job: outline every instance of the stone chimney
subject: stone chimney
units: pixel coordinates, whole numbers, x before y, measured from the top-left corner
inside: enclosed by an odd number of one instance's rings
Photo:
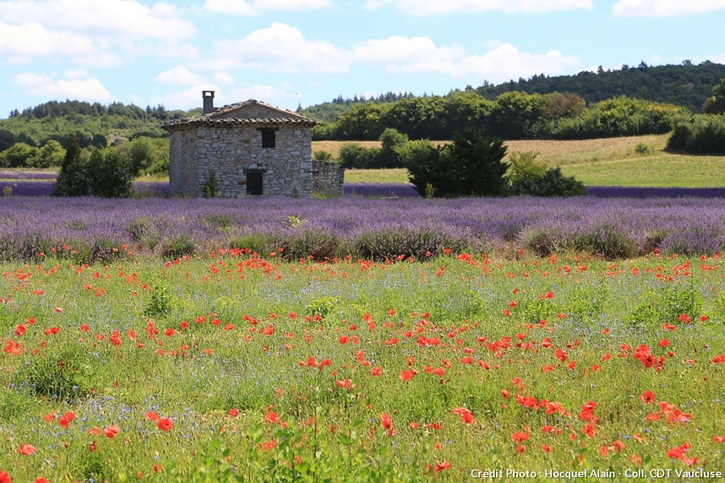
[[[214,97],[215,91],[208,91],[204,90],[206,91],[202,91],[203,103],[203,114],[207,114],[214,111]]]

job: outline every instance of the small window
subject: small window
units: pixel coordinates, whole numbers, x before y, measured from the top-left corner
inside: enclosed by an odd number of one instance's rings
[[[253,172],[247,172],[246,177],[247,195],[263,195],[263,173],[259,171],[255,171]]]
[[[275,148],[275,131],[271,130],[261,130],[262,138],[262,148]]]

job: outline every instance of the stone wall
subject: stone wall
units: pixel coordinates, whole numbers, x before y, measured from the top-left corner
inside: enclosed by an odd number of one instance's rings
[[[170,174],[171,194],[189,194],[193,187],[196,196],[203,196],[205,187],[209,180],[211,171],[215,173],[218,196],[228,198],[247,196],[247,172],[262,172],[264,196],[289,196],[312,197],[311,129],[307,127],[279,125],[275,135],[275,148],[262,148],[262,134],[255,126],[237,124],[227,125],[206,125],[194,126],[172,132]]]
[[[332,162],[317,160],[312,160],[312,187],[313,193],[331,196],[342,196],[344,193],[344,169],[337,164]]]
[[[196,151],[196,131],[187,129],[172,132],[170,138],[170,164],[169,168],[170,184],[170,196],[176,196],[193,197],[198,196],[197,171],[195,151]]]

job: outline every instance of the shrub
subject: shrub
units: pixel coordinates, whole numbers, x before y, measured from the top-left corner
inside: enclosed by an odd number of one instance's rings
[[[676,122],[673,132],[668,141],[666,149],[672,151],[680,151],[695,154],[707,154],[720,155],[725,154],[725,116],[721,115],[712,115],[704,114],[681,119]]]
[[[651,150],[647,144],[639,142],[635,148],[635,151],[637,154],[644,155],[650,154]]]
[[[379,148],[365,148],[359,144],[355,143],[345,143],[341,148],[339,153],[340,163],[341,167],[348,169],[369,169],[375,167],[381,151]]]
[[[513,195],[529,194],[538,181],[544,176],[547,170],[546,165],[535,160],[539,153],[533,152],[512,152],[508,159],[510,166],[507,172],[507,178],[511,184],[510,191]]]
[[[509,166],[502,161],[506,151],[503,142],[494,138],[486,138],[479,132],[472,129],[466,129],[463,134],[455,134],[453,143],[444,147],[435,147],[428,141],[407,144],[397,150],[400,158],[410,173],[410,179],[421,196],[432,192],[434,196],[441,197],[476,196],[496,196],[505,192],[506,182],[504,175]],[[432,188],[426,188],[430,184]]]
[[[326,161],[330,161],[334,158],[333,157],[332,153],[329,152],[324,150],[318,150],[313,152],[312,158],[315,160]]]
[[[379,139],[382,145],[378,158],[375,163],[375,167],[380,168],[396,168],[403,167],[396,152],[397,149],[409,142],[407,135],[403,134],[392,128],[387,128],[381,135]]]
[[[179,258],[186,255],[190,255],[194,253],[196,249],[194,242],[185,234],[181,234],[168,241],[163,245],[161,253],[163,258],[170,259]]]
[[[126,162],[121,159],[118,152],[115,148],[110,148],[104,152],[96,149],[91,155],[89,162],[87,179],[88,179],[90,194],[101,197],[110,198],[130,198],[133,194],[132,177],[130,168]]]

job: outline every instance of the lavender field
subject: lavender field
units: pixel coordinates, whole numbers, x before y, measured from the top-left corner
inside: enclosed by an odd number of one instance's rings
[[[353,196],[329,200],[276,198],[228,200],[178,200],[155,198],[120,200],[13,197],[0,198],[0,260],[35,259],[41,254],[63,256],[85,262],[110,260],[131,252],[171,259],[190,254],[207,254],[218,249],[244,249],[294,259],[311,256],[319,260],[351,256],[380,260],[413,257],[418,259],[437,255],[443,251],[512,252],[522,248],[541,256],[566,252],[587,252],[610,259],[625,258],[658,250],[664,253],[713,254],[725,247],[725,199],[649,198],[645,199],[584,197],[571,199],[546,199],[524,198],[434,200],[417,198],[375,199]]]

